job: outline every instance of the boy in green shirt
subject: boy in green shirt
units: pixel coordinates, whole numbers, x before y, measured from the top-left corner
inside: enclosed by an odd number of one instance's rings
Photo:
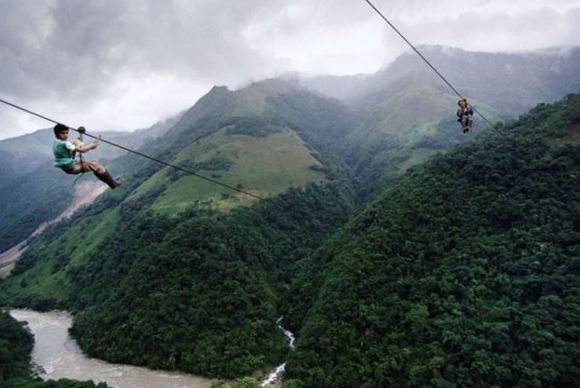
[[[95,160],[83,160],[75,163],[75,152],[84,153],[92,150],[98,147],[98,140],[93,141],[90,145],[84,145],[79,142],[68,142],[69,128],[61,124],[57,124],[54,128],[54,134],[56,138],[53,144],[54,166],[60,168],[68,174],[77,174],[90,171],[100,180],[107,184],[113,190],[121,184],[120,178],[113,178],[104,166],[100,164]]]

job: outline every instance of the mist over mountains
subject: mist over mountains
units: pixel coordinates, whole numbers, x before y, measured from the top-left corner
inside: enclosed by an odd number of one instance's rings
[[[112,361],[226,378],[263,374],[289,357],[288,377],[296,386],[469,385],[479,380],[491,384],[570,384],[580,377],[575,364],[573,296],[579,287],[573,278],[579,243],[578,127],[580,120],[578,95],[565,95],[580,91],[580,49],[562,53],[487,54],[440,47],[423,47],[427,56],[491,121],[512,120],[493,131],[478,118],[473,132],[464,136],[455,118],[457,97],[415,57],[406,53],[384,70],[367,76],[268,79],[234,91],[217,85],[176,120],[119,138],[139,151],[265,198],[259,201],[132,154],[109,154],[110,148],[101,148],[109,168],[126,176],[124,185],[99,197],[95,203],[36,237],[9,277],[0,283],[0,304],[40,309],[65,308],[75,315],[72,332],[86,354]],[[5,204],[0,209],[0,252],[27,238],[35,224],[54,216],[70,197],[70,177],[51,167],[47,130],[34,135],[0,142],[0,160],[16,161],[30,149],[38,153],[33,165],[22,171],[15,162],[7,171],[0,192]],[[297,335],[297,350],[289,355],[285,339],[275,323],[281,314]]]
[[[530,109],[540,102],[548,103],[560,99],[563,95],[577,90],[580,85],[579,65],[580,59],[580,48],[556,48],[526,53],[491,53],[471,52],[456,48],[437,46],[420,46],[419,48],[426,58],[467,98],[483,102],[491,106],[504,117],[516,117]],[[412,52],[406,52],[386,68],[374,74],[350,76],[324,76],[304,78],[300,81],[308,88],[357,106],[363,105],[367,97],[387,88],[395,81],[405,79],[411,82],[421,82],[428,83],[444,93],[452,93],[439,77],[419,58]]]

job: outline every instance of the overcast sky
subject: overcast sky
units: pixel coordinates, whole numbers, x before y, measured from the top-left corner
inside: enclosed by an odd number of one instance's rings
[[[111,130],[130,130],[147,127],[164,118],[188,108],[214,85],[226,85],[233,90],[254,81],[290,72],[325,74],[350,74],[374,72],[383,67],[408,48],[362,0],[6,0],[0,0],[0,97],[70,125],[83,125],[92,131]],[[531,50],[554,46],[580,46],[580,0],[373,0],[374,4],[415,44],[438,44],[475,51],[506,52]],[[33,131],[51,124],[0,104],[0,139]]]

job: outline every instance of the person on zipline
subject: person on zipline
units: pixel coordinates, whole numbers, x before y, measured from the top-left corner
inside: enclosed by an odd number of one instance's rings
[[[472,129],[473,121],[472,117],[474,113],[472,108],[469,104],[465,98],[458,101],[459,108],[460,108],[457,112],[457,117],[458,117],[457,121],[461,123],[463,128],[463,133],[467,133]]]
[[[75,163],[75,153],[84,153],[95,149],[98,145],[98,139],[87,145],[83,145],[80,138],[72,142],[68,141],[69,129],[66,125],[58,124],[54,127],[54,134],[56,138],[53,144],[54,166],[60,168],[66,173],[75,175],[83,172],[87,172],[91,171],[97,178],[105,183],[113,190],[121,184],[120,178],[113,178],[105,167],[100,164],[95,160],[81,160]],[[83,127],[81,133],[85,132]]]

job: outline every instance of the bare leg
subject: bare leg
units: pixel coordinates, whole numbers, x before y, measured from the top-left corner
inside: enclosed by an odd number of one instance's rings
[[[106,172],[106,168],[98,163],[96,160],[89,160],[75,163],[72,170],[69,172],[72,174],[78,174],[82,172],[93,172],[97,176],[102,175]]]
[[[112,190],[121,184],[120,180],[112,177],[104,166],[100,165],[96,160],[89,160],[87,161],[77,162],[69,173],[74,174],[78,174],[82,172],[92,172],[100,180],[107,184]]]

